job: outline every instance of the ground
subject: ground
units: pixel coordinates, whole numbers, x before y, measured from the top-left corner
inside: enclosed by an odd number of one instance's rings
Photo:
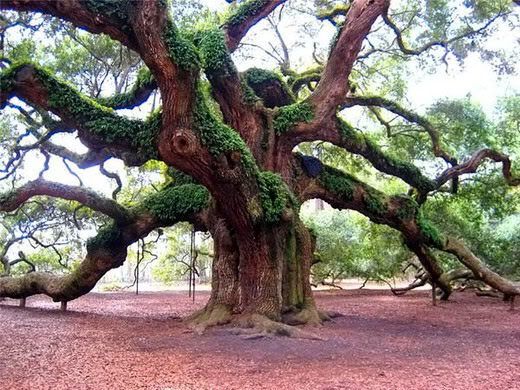
[[[302,340],[277,337],[248,340],[222,329],[210,331],[201,336],[188,332],[179,318],[202,306],[209,296],[207,292],[200,293],[194,303],[182,292],[149,292],[136,296],[131,293],[92,293],[70,303],[68,313],[59,312],[59,305],[43,297],[28,298],[26,309],[15,307],[17,301],[7,300],[0,303],[0,388],[5,389],[112,389],[371,389],[520,389],[520,309],[510,312],[506,304],[495,298],[476,297],[470,292],[456,293],[451,300],[432,307],[427,290],[414,292],[402,297],[393,297],[389,291],[348,290],[316,293],[318,305],[322,308],[342,312],[344,316],[320,328],[311,329],[325,341]]]

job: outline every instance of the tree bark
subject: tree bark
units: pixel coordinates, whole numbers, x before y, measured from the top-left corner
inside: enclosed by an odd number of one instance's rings
[[[232,321],[234,316],[238,318],[262,315],[272,321],[294,324],[319,323],[321,319],[315,305],[309,279],[313,248],[311,235],[299,219],[274,226],[262,226],[247,232],[233,233],[223,218],[214,216],[210,221],[209,229],[214,239],[215,256],[213,262],[212,289],[210,298],[205,308],[187,319],[201,331],[207,327]]]

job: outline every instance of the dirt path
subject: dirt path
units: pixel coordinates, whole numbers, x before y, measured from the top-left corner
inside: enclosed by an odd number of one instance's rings
[[[29,298],[25,310],[14,306],[16,301],[0,302],[0,389],[111,389],[299,389],[501,389],[520,389],[520,309],[510,313],[505,304],[496,299],[475,297],[470,293],[455,294],[452,301],[431,307],[427,292],[416,292],[404,297],[394,297],[387,291],[346,291],[341,292],[318,292],[317,299],[320,307],[345,313],[344,317],[313,331],[328,340],[324,341],[295,340],[285,338],[246,340],[220,329],[199,337],[187,332],[178,318],[203,305],[207,298],[207,293],[199,295],[194,305],[181,293],[146,293],[137,297],[131,293],[91,294],[69,304],[69,313],[60,313],[58,305],[44,298]]]

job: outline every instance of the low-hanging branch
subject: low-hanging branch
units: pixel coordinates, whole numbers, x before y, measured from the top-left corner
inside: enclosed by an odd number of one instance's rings
[[[407,196],[388,196],[344,172],[324,165],[318,160],[312,157],[294,154],[294,175],[299,178],[296,191],[301,201],[317,198],[324,200],[335,208],[356,210],[369,218],[374,222],[387,225],[401,232],[404,238],[405,244],[417,255],[423,266],[429,273],[433,281],[443,290],[445,297],[451,290],[448,283],[441,278],[444,273],[436,260],[431,248],[454,254],[457,259],[474,273],[475,277],[508,296],[520,295],[520,289],[512,283],[491,270],[468,248],[461,241],[451,237],[445,237],[425,218],[417,202]]]
[[[106,225],[99,230],[96,236],[87,241],[87,256],[73,272],[65,275],[55,275],[44,272],[32,272],[19,277],[9,276],[0,277],[0,297],[21,298],[37,294],[45,294],[57,301],[67,301],[72,300],[90,291],[104,274],[111,269],[121,266],[126,258],[128,246],[146,236],[155,229],[165,226],[171,226],[182,221],[190,222],[202,228],[207,224],[205,212],[209,204],[209,193],[202,186],[190,184],[176,186],[168,186],[156,193],[148,196],[137,206],[132,209],[133,215],[123,223],[114,223]],[[103,199],[100,204],[99,199],[92,200],[83,198],[83,194],[78,199],[95,207],[103,212],[110,213],[114,219],[120,215],[113,212],[116,203],[109,199]],[[1,201],[2,210],[13,207],[19,203],[23,203],[27,191],[27,187],[25,192],[17,192],[13,200],[12,196]],[[65,198],[66,194],[61,190],[59,197]],[[67,185],[65,188],[70,191]]]
[[[112,200],[99,195],[93,191],[82,187],[72,186],[54,182],[47,181],[42,179],[37,179],[7,193],[0,195],[0,211],[9,212],[15,210],[31,198],[35,196],[47,196],[76,201],[92,209],[100,212],[112,218],[120,224],[129,224],[133,219],[133,215],[129,210]]]

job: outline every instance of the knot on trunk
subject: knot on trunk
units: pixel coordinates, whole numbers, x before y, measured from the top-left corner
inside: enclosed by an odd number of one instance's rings
[[[198,148],[198,142],[196,137],[192,133],[183,130],[179,130],[174,133],[170,142],[171,147],[172,151],[178,154],[185,156],[189,156],[194,155]]]

